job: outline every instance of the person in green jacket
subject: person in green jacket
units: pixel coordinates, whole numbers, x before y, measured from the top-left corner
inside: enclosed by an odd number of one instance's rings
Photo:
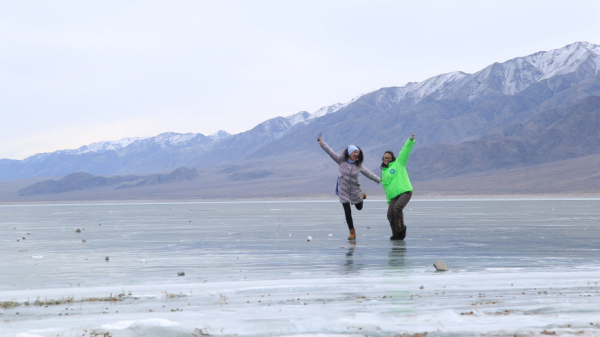
[[[411,136],[405,143],[399,154],[397,160],[392,151],[387,151],[383,154],[381,169],[382,169],[381,180],[382,185],[386,194],[386,198],[389,205],[388,207],[387,216],[392,232],[391,240],[403,240],[406,236],[406,226],[404,223],[403,210],[412,197],[413,188],[410,182],[406,168],[407,162],[412,150],[415,140],[415,135],[412,131]]]

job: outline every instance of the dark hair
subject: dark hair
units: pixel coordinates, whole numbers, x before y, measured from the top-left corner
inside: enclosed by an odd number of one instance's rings
[[[358,165],[361,165],[364,159],[363,151],[362,151],[360,147],[357,147],[359,151],[359,155],[357,160],[354,162]],[[343,151],[342,155],[344,156],[344,160],[348,160],[350,156],[349,152],[348,154],[348,150],[347,148]]]
[[[391,151],[385,151],[383,155],[384,157],[387,154],[389,154],[392,158],[393,159],[389,162],[392,162],[396,160],[396,158],[393,152]],[[387,167],[388,167],[388,164],[385,164],[382,159],[382,163],[381,166],[382,168]]]

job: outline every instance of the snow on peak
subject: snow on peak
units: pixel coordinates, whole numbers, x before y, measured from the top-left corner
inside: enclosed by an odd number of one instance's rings
[[[345,103],[338,103],[328,106],[323,107],[319,109],[310,115],[307,119],[310,120],[324,116],[338,111],[354,102],[364,95],[365,94],[363,94],[356,97]]]
[[[451,96],[459,91],[470,92],[468,100],[473,100],[489,91],[500,91],[507,95],[517,94],[537,82],[559,75],[567,74],[578,70],[583,63],[591,61],[590,65],[594,68],[596,74],[600,74],[600,46],[585,42],[577,42],[558,49],[539,52],[528,56],[515,58],[502,63],[495,63],[474,74],[469,74],[462,72],[453,72],[436,76],[421,82],[409,82],[403,87],[389,88],[377,91],[375,99],[386,104],[396,104],[402,101],[415,105],[428,96],[440,99]]]
[[[323,107],[319,109],[310,116],[310,119],[312,119],[324,116],[328,114],[336,112],[348,104],[349,103],[336,103],[336,104],[329,106]]]
[[[577,42],[561,48],[548,51],[543,51],[527,56],[515,58],[502,63],[496,63],[475,74],[475,79],[482,83],[490,76],[495,76],[499,78],[494,82],[499,83],[498,90],[507,95],[514,95],[526,89],[531,85],[540,81],[548,79],[558,75],[568,74],[577,71],[581,65],[591,60],[594,71],[596,74],[600,73],[600,46],[591,44],[587,42]],[[488,89],[485,85],[481,85],[473,90],[470,100],[475,98]]]
[[[59,152],[70,154],[77,154],[92,153],[109,151],[113,150],[114,151],[119,150],[137,141],[142,140],[149,138],[150,137],[128,137],[130,138],[125,138],[115,141],[106,141],[98,142],[83,146],[77,149],[60,151]]]
[[[409,82],[403,87],[390,88],[389,90],[378,91],[377,94],[376,100],[381,101],[388,101],[393,104],[395,104],[403,100],[409,100],[414,105],[420,102],[421,100],[430,95],[435,94],[440,97],[444,95],[451,85],[470,75],[463,72],[451,72],[444,74],[438,75],[421,82]]]
[[[523,61],[527,62],[539,70],[543,74],[539,80],[547,79],[556,75],[566,74],[575,71],[577,67],[587,60],[591,56],[600,57],[600,46],[585,42],[577,42],[558,49],[547,51],[539,52],[532,55],[521,58]],[[597,73],[600,69],[596,69]],[[518,58],[514,60],[520,60]]]
[[[213,140],[221,140],[227,138],[231,136],[232,135],[227,132],[222,130],[219,130],[208,137],[215,139]]]
[[[404,92],[399,92],[400,95],[404,94],[404,97],[397,97],[400,99],[406,97],[410,97],[417,101],[421,100],[425,97],[442,90],[449,85],[468,76],[465,72],[451,72],[450,73],[442,74],[428,79],[422,82],[409,84],[404,88],[408,88],[408,90]]]
[[[308,112],[304,111],[291,115],[286,117],[290,124],[290,126],[306,121],[310,115]]]
[[[283,118],[289,123],[290,128],[295,125],[301,123],[307,124],[308,123],[315,119],[338,111],[344,107],[352,103],[363,95],[357,97],[346,103],[337,103],[330,106],[323,107],[319,109],[315,112],[311,114],[305,111],[302,111],[292,115]]]
[[[139,146],[145,146],[142,144],[156,144],[164,148],[168,146],[184,144],[201,134],[191,133],[182,134],[171,132],[166,132],[153,137],[145,137],[125,138],[115,141],[106,141],[98,142],[83,146],[77,149],[63,150],[56,151],[55,153],[76,154],[74,155],[89,153],[99,153],[109,151],[119,151],[124,149],[130,145],[137,142],[144,142]],[[212,138],[213,142],[216,142],[231,136],[230,134],[221,130],[208,137]],[[30,157],[30,160],[36,160],[45,156],[50,155],[50,153],[45,154],[38,154]]]
[[[161,145],[174,145],[187,142],[199,134],[191,133],[182,134],[171,132],[166,132],[168,133],[163,133],[150,139],[155,143]]]

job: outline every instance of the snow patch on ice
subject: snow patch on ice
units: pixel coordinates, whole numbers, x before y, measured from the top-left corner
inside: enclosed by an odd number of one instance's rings
[[[179,323],[171,321],[167,319],[151,318],[152,319],[130,320],[121,321],[114,323],[110,323],[101,325],[101,328],[106,329],[123,330],[132,327],[142,326],[165,327],[175,326],[179,325]]]

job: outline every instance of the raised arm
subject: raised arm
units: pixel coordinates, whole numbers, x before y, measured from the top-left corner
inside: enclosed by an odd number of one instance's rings
[[[380,177],[379,177],[365,167],[361,165],[361,167],[360,172],[368,178],[372,180],[377,183],[380,183],[381,181]]]
[[[411,131],[412,134],[410,138],[408,138],[398,156],[397,160],[405,166],[407,162],[413,148],[415,140],[415,136],[414,131]]]
[[[322,137],[321,136],[318,140],[319,143],[322,148],[335,162],[339,164],[341,160],[342,159],[340,155],[334,152],[324,141]]]

